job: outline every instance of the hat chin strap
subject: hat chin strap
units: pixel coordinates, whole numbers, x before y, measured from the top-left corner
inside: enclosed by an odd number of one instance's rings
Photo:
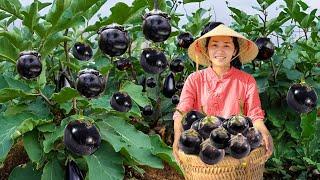
[[[240,56],[240,53],[239,53],[230,60],[232,61],[236,58]]]

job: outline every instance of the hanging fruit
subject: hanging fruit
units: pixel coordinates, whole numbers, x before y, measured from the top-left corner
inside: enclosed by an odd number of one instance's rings
[[[110,57],[119,56],[125,53],[129,45],[130,41],[129,37],[126,30],[124,30],[124,27],[116,24],[112,24],[102,28],[98,31],[99,37],[99,42],[98,42],[100,50],[105,54],[109,55]]]
[[[19,74],[21,76],[26,79],[33,79],[37,77],[41,74],[42,70],[42,65],[41,60],[40,62],[41,57],[39,53],[35,51],[24,51],[20,53],[20,56],[16,64],[17,71]]]
[[[147,48],[143,50],[140,58],[140,63],[145,72],[153,74],[157,74],[162,72],[163,71],[164,71],[167,66],[167,61],[166,57],[163,52],[155,50],[150,48]]]
[[[92,69],[83,69],[85,70],[81,70],[78,74],[78,77],[76,81],[76,87],[79,93],[87,98],[95,98],[101,94],[105,89],[105,83],[106,85],[105,79],[99,71]]]
[[[193,36],[188,32],[182,32],[184,33],[180,33],[177,37],[177,43],[179,47],[187,49],[192,43],[194,40]]]
[[[288,106],[294,110],[299,113],[306,113],[310,112],[314,109],[316,108],[318,98],[316,93],[315,90],[310,87],[306,84],[304,83],[300,83],[302,84],[292,84],[288,91],[286,99]]]
[[[130,96],[125,92],[114,92],[112,96],[110,102],[111,107],[115,110],[121,112],[128,112],[132,107],[132,101]]]
[[[142,27],[143,33],[146,39],[151,40],[154,42],[162,42],[168,39],[170,35],[171,31],[170,18],[166,13],[159,10],[158,7],[157,0],[154,0],[154,10],[151,11],[147,13],[142,17],[143,21]]]
[[[259,50],[258,54],[256,58],[259,60],[267,60],[271,58],[273,56],[274,52],[274,45],[269,38],[263,37],[259,38],[258,38],[255,43],[256,43],[257,47],[258,45]]]
[[[99,147],[101,142],[101,138],[98,129],[93,125],[83,121],[76,120],[69,123],[66,127],[64,131],[64,138],[63,140],[66,147],[69,150],[73,153],[81,156],[84,155],[90,155],[94,153]]]
[[[165,97],[170,98],[174,95],[176,91],[175,86],[175,82],[173,73],[172,72],[165,78],[162,90],[162,93]]]
[[[72,49],[72,53],[75,58],[81,61],[86,61],[91,59],[93,55],[93,52],[91,47],[87,44],[85,44],[81,42],[76,42],[73,47]]]

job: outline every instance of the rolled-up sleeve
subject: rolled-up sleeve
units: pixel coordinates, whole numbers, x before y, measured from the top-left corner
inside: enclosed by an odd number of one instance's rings
[[[194,104],[196,100],[196,83],[195,85],[196,80],[194,74],[190,74],[186,80],[184,84],[183,88],[180,95],[180,99],[179,103],[176,108],[177,109],[182,112],[188,112],[194,108]],[[173,120],[177,119],[178,117],[183,116],[177,111],[176,111],[173,116]]]
[[[248,85],[245,102],[244,105],[244,114],[252,119],[252,121],[259,120],[257,119],[261,119],[263,120],[265,116],[265,112],[262,110],[260,98],[257,84],[255,80],[251,75],[248,81]]]

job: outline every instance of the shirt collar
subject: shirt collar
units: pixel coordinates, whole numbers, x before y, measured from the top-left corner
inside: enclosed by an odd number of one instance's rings
[[[224,73],[220,79],[218,77],[210,65],[207,69],[207,74],[210,80],[220,80],[225,79],[229,77],[235,72],[235,69],[232,65],[230,68],[227,72]]]

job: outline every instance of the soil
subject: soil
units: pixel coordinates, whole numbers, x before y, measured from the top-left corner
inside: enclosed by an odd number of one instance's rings
[[[28,155],[24,149],[22,140],[19,140],[10,150],[2,168],[0,168],[0,180],[7,180],[12,170],[17,166],[21,164],[23,164],[29,161]]]
[[[127,167],[124,169],[126,169],[125,178],[123,179],[128,180],[183,180],[184,178],[175,170],[165,163],[163,169],[156,169],[148,167],[142,167],[145,172],[144,174],[140,174],[136,171],[132,169]]]

